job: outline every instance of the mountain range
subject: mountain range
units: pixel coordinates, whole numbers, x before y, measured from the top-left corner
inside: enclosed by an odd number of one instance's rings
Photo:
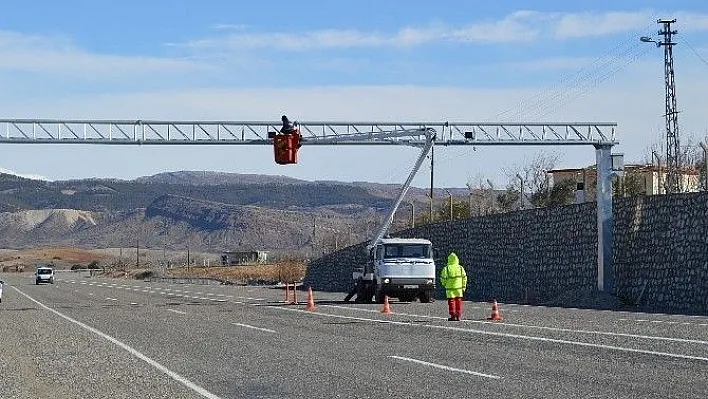
[[[180,249],[186,246],[205,251],[241,250],[296,251],[317,251],[365,241],[375,232],[400,190],[400,185],[362,182],[309,181],[280,176],[199,171],[179,171],[161,173],[129,180],[98,178],[58,181],[49,181],[0,172],[0,248],[23,248],[37,246],[116,247],[140,246],[146,248]],[[412,187],[405,199],[426,210],[428,189]],[[405,227],[410,211],[401,208],[395,222]],[[455,195],[467,195],[467,189],[447,189]],[[443,189],[436,189],[435,196],[445,196]]]

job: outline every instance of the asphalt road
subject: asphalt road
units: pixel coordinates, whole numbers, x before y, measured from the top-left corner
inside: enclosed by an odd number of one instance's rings
[[[446,305],[442,300],[431,304],[390,302],[393,314],[381,314],[381,305],[342,304],[343,294],[315,292],[316,311],[307,311],[301,294],[299,304],[285,304],[283,289],[263,287],[185,285],[90,278],[63,272],[55,285],[35,286],[31,274],[3,274],[0,278],[6,281],[0,311],[0,398],[550,398],[705,398],[708,391],[708,317],[601,311],[500,304],[504,322],[487,322],[491,307],[485,303],[466,303],[462,322],[447,322]]]

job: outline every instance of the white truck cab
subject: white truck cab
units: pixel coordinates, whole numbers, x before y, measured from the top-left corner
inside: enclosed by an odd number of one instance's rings
[[[390,297],[409,302],[417,299],[425,303],[430,302],[434,296],[436,275],[432,244],[429,240],[413,238],[383,238],[370,248],[370,260],[365,266],[354,271],[353,277],[357,285],[357,302],[369,302],[373,299],[377,302],[383,302],[384,296]]]
[[[47,283],[54,284],[55,279],[54,275],[54,271],[52,267],[48,266],[41,266],[36,268],[35,276],[36,284],[38,285],[41,283]]]

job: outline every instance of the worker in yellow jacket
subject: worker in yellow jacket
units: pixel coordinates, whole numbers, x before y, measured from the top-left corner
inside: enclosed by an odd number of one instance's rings
[[[446,296],[448,303],[450,317],[447,321],[459,321],[462,313],[462,304],[467,282],[467,278],[465,270],[459,262],[458,256],[453,252],[447,256],[447,265],[441,270],[440,281],[446,291]]]

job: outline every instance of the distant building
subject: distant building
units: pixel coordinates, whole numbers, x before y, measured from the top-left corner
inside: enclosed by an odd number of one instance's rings
[[[655,165],[635,164],[626,164],[622,177],[614,175],[613,180],[613,186],[623,185],[627,186],[631,185],[635,195],[650,195],[665,194],[663,183],[666,179],[666,169]],[[597,177],[596,165],[584,168],[576,169],[557,169],[548,171],[554,184],[567,180],[575,181],[575,191],[574,198],[576,203],[595,200]],[[700,190],[700,171],[693,167],[684,167],[681,172],[683,192],[695,192]]]
[[[221,265],[241,265],[259,263],[265,263],[267,260],[267,252],[263,251],[224,251],[221,256]]]

